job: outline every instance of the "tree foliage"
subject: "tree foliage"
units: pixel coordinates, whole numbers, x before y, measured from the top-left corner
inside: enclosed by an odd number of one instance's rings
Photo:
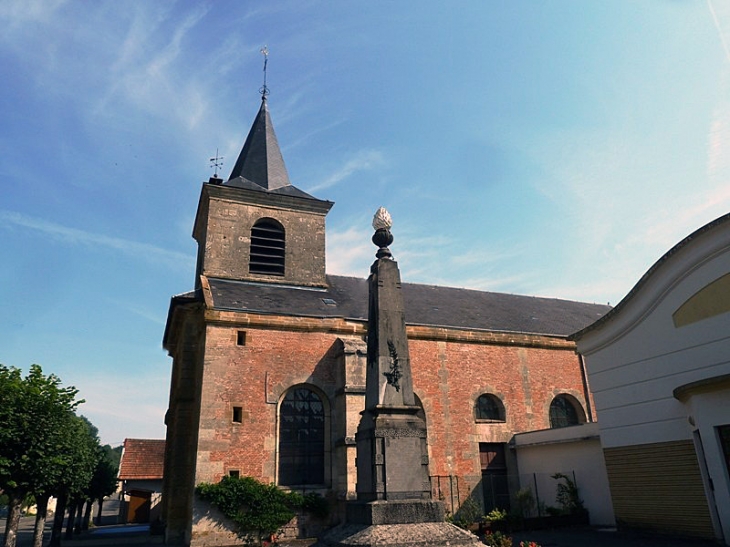
[[[24,378],[18,368],[0,365],[0,484],[0,488],[9,496],[10,514],[6,527],[6,547],[14,546],[19,514],[19,505],[26,496],[33,495],[39,498],[55,495],[79,492],[88,487],[98,460],[98,440],[95,429],[87,420],[74,414],[83,400],[77,400],[78,390],[72,386],[63,387],[59,378],[52,374],[46,376],[39,365],[32,365]]]
[[[117,485],[117,477],[118,467],[108,457],[103,451],[98,454],[98,461],[96,466],[89,486],[89,497],[93,500],[103,498],[115,492]]]
[[[4,402],[0,407],[0,488],[11,492],[16,490],[30,492],[44,488],[47,483],[60,479],[63,472],[60,468],[66,458],[63,449],[67,447],[64,442],[68,428],[75,418],[74,411],[82,401],[76,400],[77,390],[73,387],[61,387],[59,378],[54,375],[45,376],[40,366],[32,365],[27,376],[23,378],[19,369],[0,365],[0,399]]]

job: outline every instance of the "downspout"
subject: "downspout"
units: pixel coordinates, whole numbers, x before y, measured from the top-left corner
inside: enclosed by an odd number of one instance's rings
[[[582,354],[578,352],[576,352],[578,356],[584,395],[586,406],[588,422],[594,422],[593,414],[589,390],[588,385],[587,373],[584,360]]]

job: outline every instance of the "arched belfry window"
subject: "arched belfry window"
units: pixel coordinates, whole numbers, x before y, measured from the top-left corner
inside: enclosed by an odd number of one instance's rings
[[[280,406],[279,437],[279,463],[278,484],[287,486],[310,485],[320,485],[325,483],[325,428],[326,424],[325,407],[321,398],[315,391],[304,386],[297,386],[288,391]]]
[[[505,411],[504,406],[499,398],[491,394],[482,394],[477,399],[475,406],[475,417],[477,421],[494,421],[505,422]]]
[[[586,422],[585,414],[579,401],[570,395],[563,394],[555,397],[551,403],[549,412],[550,424],[550,428],[557,428],[581,424]]]
[[[249,272],[255,274],[274,275],[281,276],[285,275],[285,230],[279,222],[270,218],[258,219],[251,229],[250,252]]]

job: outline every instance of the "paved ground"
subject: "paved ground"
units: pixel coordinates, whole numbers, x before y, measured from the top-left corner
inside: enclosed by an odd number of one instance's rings
[[[514,547],[519,547],[520,541],[535,541],[542,547],[717,547],[721,544],[711,541],[680,539],[674,537],[652,534],[630,533],[611,530],[599,530],[588,528],[567,528],[569,529],[546,530],[516,533],[512,535]]]
[[[598,530],[587,528],[572,528],[570,529],[546,530],[516,533],[512,535],[514,547],[519,547],[520,541],[535,541],[542,547],[718,547],[718,542],[691,540],[645,534],[620,532],[613,530]],[[91,529],[72,540],[62,540],[62,547],[116,547],[129,545],[136,547],[149,547],[163,545],[162,536],[150,536],[148,526],[107,524],[115,521],[118,505],[113,502],[105,502],[103,514],[105,525]],[[34,517],[22,517],[17,547],[31,547]],[[313,542],[305,541],[296,541],[285,547],[308,547]],[[47,528],[44,544],[47,543],[50,533]],[[0,533],[0,546],[5,538]],[[1,519],[2,530],[4,533],[4,523]]]

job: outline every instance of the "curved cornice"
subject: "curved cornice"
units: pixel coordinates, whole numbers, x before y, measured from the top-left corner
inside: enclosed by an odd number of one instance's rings
[[[568,339],[578,342],[579,353],[588,354],[621,337],[649,314],[678,283],[702,265],[730,247],[730,237],[712,237],[718,233],[730,230],[730,212],[703,226],[682,240],[656,261],[622,300],[604,316],[587,327],[570,335]],[[590,344],[585,343],[586,336],[593,334],[602,329],[605,333]]]

